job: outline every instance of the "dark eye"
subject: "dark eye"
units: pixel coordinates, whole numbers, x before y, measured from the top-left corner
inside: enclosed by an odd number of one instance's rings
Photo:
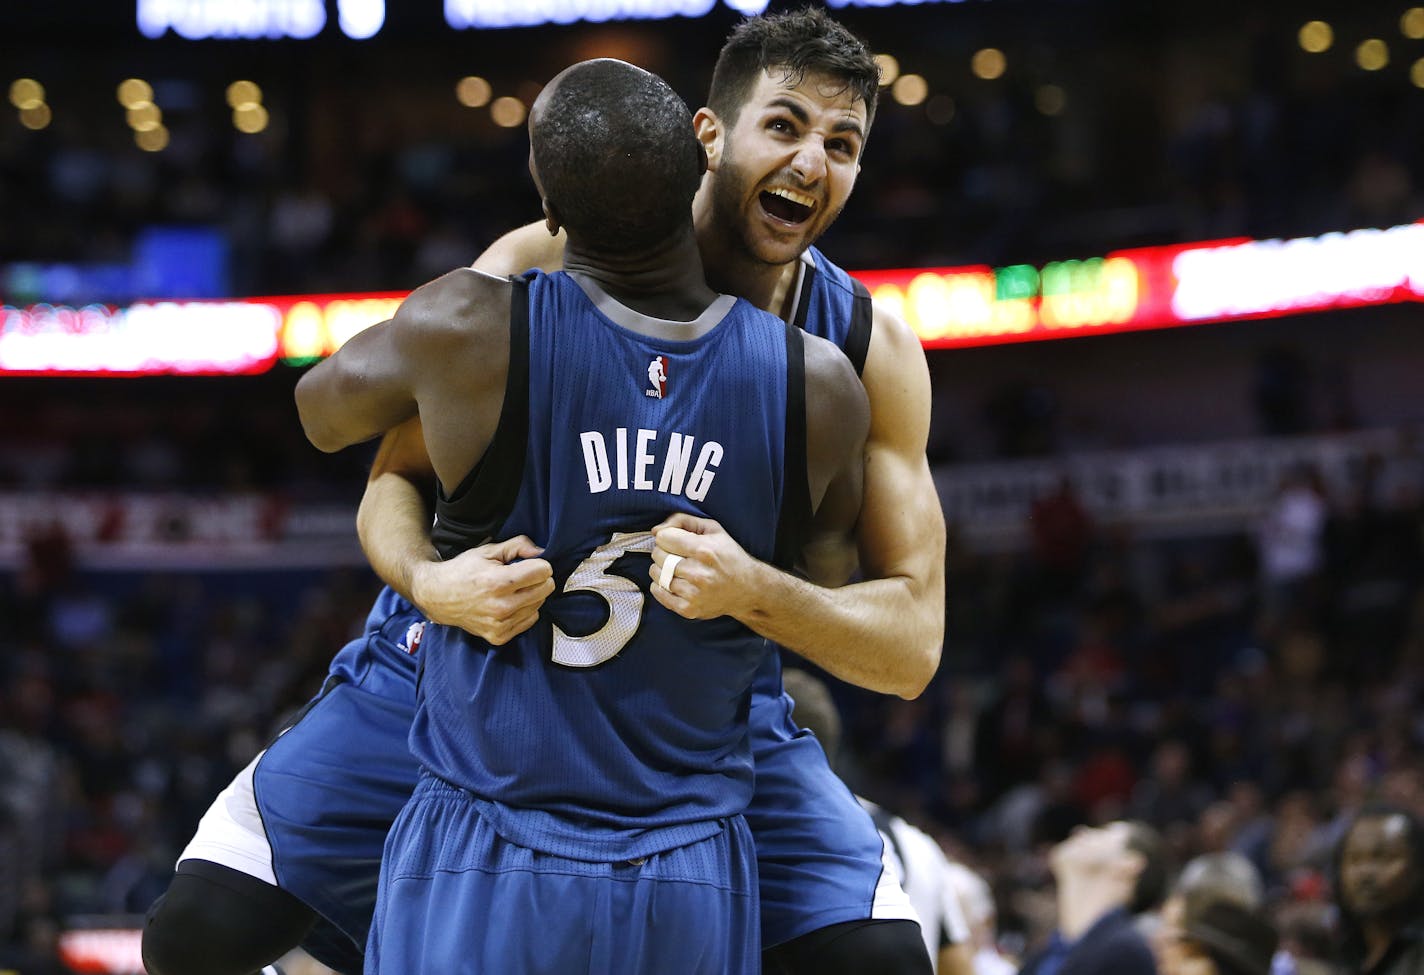
[[[770,120],[768,127],[774,131],[789,133],[794,131],[791,123],[787,120],[783,118],[778,118]]]
[[[853,146],[849,141],[838,139],[830,141],[827,146],[830,151],[852,156],[856,153]]]

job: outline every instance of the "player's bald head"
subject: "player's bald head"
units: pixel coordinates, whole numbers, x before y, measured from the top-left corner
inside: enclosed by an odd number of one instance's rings
[[[657,245],[691,222],[691,200],[699,185],[704,159],[686,103],[659,77],[624,61],[598,58],[571,66],[552,79],[536,100],[530,112],[531,166],[546,202],[572,239],[604,251],[632,252]]]

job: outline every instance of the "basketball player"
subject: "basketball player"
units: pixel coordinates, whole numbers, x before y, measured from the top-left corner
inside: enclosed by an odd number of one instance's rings
[[[576,64],[551,80],[530,110],[531,168],[551,231],[567,228],[566,271],[507,279],[464,268],[416,291],[389,322],[359,334],[298,382],[297,401],[305,431],[316,446],[333,451],[367,439],[419,413],[440,487],[433,539],[445,558],[473,548],[484,538],[522,533],[540,542],[561,584],[538,623],[499,649],[452,626],[427,628],[411,745],[422,777],[387,839],[366,971],[751,975],[761,970],[754,849],[742,813],[753,789],[746,719],[751,683],[769,644],[735,619],[688,620],[646,599],[641,585],[654,543],[650,529],[670,510],[719,519],[758,559],[781,560],[813,533],[819,544],[852,547],[870,410],[850,363],[834,346],[706,285],[690,213],[706,160],[685,106],[661,79],[619,60]],[[665,593],[677,580],[677,562],[669,556],[651,587]]]
[[[907,325],[869,302],[864,290],[810,246],[849,197],[878,91],[874,62],[862,43],[818,10],[745,21],[723,48],[709,104],[695,119],[713,165],[694,204],[701,247],[722,261],[705,265],[710,276],[808,330],[838,342],[859,366],[872,409],[865,496],[858,529],[864,582],[829,591],[786,576],[802,600],[786,614],[768,611],[766,625],[781,625],[784,641],[847,680],[913,697],[935,671],[943,628],[943,521],[924,455],[930,392],[923,354]],[[386,589],[373,609],[365,633],[336,656],[329,686],[308,713],[219,798],[183,855],[169,892],[152,910],[145,936],[146,960],[157,975],[243,975],[300,943],[332,968],[354,972],[370,921],[380,841],[416,781],[406,748],[420,631],[425,614],[499,644],[531,626],[553,585],[550,567],[530,540],[521,536],[440,562],[433,559],[424,495],[411,484],[429,469],[418,421],[411,421],[383,440],[357,523],[377,571],[425,612]],[[759,674],[751,714],[758,783],[747,815],[757,842],[767,971],[922,973],[930,970],[908,902],[881,868],[882,843],[871,822],[830,770],[813,739],[797,732],[774,660]],[[562,266],[562,241],[539,225],[509,234],[475,265],[498,273]],[[813,195],[815,220],[773,222],[760,190],[777,177]],[[830,130],[823,117],[848,105],[862,122],[850,162],[841,143],[858,133]],[[301,800],[262,784],[294,777],[313,783]],[[828,657],[794,635],[815,631]],[[742,190],[715,192],[724,177]]]

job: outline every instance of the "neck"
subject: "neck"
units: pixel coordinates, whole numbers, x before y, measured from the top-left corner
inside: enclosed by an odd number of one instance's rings
[[[695,224],[698,228],[696,237],[709,284],[719,292],[738,295],[760,308],[785,319],[789,317],[799,264],[796,260],[783,264],[771,264],[758,260],[746,251],[738,234],[720,228],[705,187],[694,199]]]
[[[1381,918],[1361,921],[1361,933],[1365,947],[1364,968],[1367,970],[1377,964],[1384,957],[1393,941],[1397,926],[1387,920]]]
[[[1112,910],[1124,906],[1126,899],[1123,892],[1097,878],[1059,878],[1057,892],[1058,930],[1066,940],[1075,941],[1088,931],[1099,919]]]
[[[611,254],[594,249],[570,235],[564,257],[564,271],[593,280],[600,288],[621,303],[644,315],[676,321],[688,321],[697,317],[718,296],[706,282],[695,236],[688,228],[649,250],[630,254]]]

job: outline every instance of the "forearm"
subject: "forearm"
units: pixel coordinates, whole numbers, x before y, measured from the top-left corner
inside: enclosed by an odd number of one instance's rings
[[[429,536],[430,518],[422,492],[410,479],[395,473],[376,474],[369,482],[357,513],[357,528],[362,547],[374,571],[383,581],[417,606],[415,577],[419,567],[439,560]]]
[[[917,586],[911,577],[891,576],[833,588],[820,586],[759,562],[745,610],[732,614],[741,622],[763,636],[795,652],[840,679],[874,691],[912,699],[923,691],[937,667],[944,626],[942,587],[938,594],[928,592],[925,582]]]

